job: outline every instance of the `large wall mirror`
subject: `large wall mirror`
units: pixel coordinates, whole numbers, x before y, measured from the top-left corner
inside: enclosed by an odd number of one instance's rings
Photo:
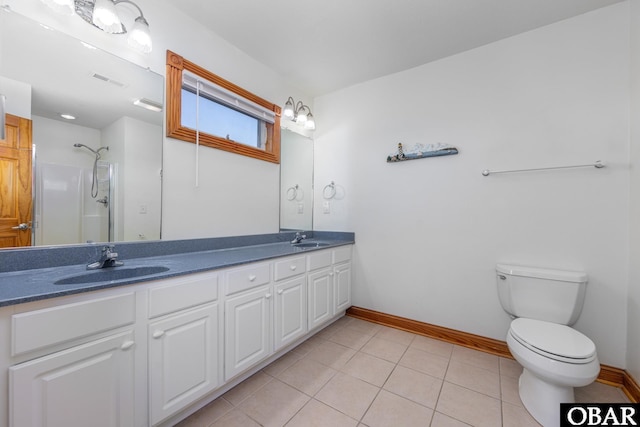
[[[163,101],[164,77],[61,33],[49,29],[24,16],[0,8],[0,92],[5,94],[7,113],[21,112],[21,116],[30,115],[35,156],[33,180],[34,200],[32,224],[35,245],[53,245],[83,243],[90,241],[127,241],[160,239],[160,231]],[[75,116],[74,120],[63,119],[61,113]]]
[[[281,175],[280,206],[280,227],[281,231],[301,230],[306,231],[313,230],[313,160],[314,148],[312,139],[288,129],[283,128],[281,134]]]

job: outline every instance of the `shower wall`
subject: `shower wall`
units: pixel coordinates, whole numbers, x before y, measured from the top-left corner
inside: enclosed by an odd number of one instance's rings
[[[108,179],[109,164],[100,160],[98,169],[99,193],[96,199],[90,197],[94,155],[86,149],[73,148],[73,143],[82,143],[95,148],[101,147],[101,136],[99,130],[64,123],[33,115],[33,140],[36,145],[35,208],[35,245],[54,245],[109,240],[109,211],[104,204],[95,202],[106,197],[110,203]]]
[[[97,171],[97,181],[98,193],[95,199],[91,197],[91,186],[93,169],[88,169],[84,168],[82,172],[83,178],[79,196],[81,200],[82,207],[81,216],[81,242],[91,241],[102,242],[111,241],[109,221],[110,217],[109,211],[111,202],[110,169],[111,165],[105,161],[99,161]]]
[[[95,199],[90,196],[92,173],[92,168],[46,163],[38,163],[36,174],[36,245],[53,245],[78,243],[90,241],[109,241],[109,211],[108,207],[110,198],[109,172],[110,166],[107,162],[100,162],[98,168],[98,195]],[[106,196],[106,203],[100,203],[96,200],[103,200]]]

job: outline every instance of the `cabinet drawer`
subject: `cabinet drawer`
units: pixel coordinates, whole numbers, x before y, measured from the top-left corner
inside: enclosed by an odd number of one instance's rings
[[[321,268],[327,267],[331,265],[332,261],[332,250],[326,250],[324,251],[317,251],[308,255],[307,258],[307,267],[308,271],[312,271]]]
[[[135,319],[135,293],[126,294],[70,304],[12,315],[12,356],[27,352],[48,346],[69,341],[134,323]]]
[[[155,317],[217,300],[218,296],[218,275],[210,273],[200,273],[176,279],[170,279],[149,290],[149,318]]]
[[[285,260],[279,261],[274,264],[274,277],[275,281],[281,280],[301,274],[305,272],[305,257],[297,257],[295,258],[290,258]]]
[[[270,267],[269,263],[263,263],[249,266],[230,271],[226,273],[226,278],[225,295],[228,295],[252,288],[258,286],[270,283]]]
[[[343,246],[333,250],[333,264],[338,263],[345,262],[351,260],[351,246]]]

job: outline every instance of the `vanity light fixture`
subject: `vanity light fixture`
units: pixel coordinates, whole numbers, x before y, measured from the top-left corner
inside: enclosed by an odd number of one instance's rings
[[[315,121],[310,109],[308,106],[299,101],[296,103],[292,97],[288,97],[283,110],[283,115],[299,124],[304,126],[305,129],[311,130],[315,130]]]
[[[59,13],[72,14],[74,12],[87,22],[107,33],[114,34],[128,34],[127,40],[129,45],[138,50],[144,53],[149,53],[152,49],[152,41],[148,22],[144,17],[143,12],[137,4],[130,0],[40,0],[44,3]],[[129,4],[137,10],[138,15],[129,31],[124,25],[115,7],[124,3]],[[67,12],[71,8],[71,13]]]

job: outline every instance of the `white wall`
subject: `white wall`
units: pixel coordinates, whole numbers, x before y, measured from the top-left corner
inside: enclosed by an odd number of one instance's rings
[[[116,194],[113,201],[115,209],[114,229],[115,241],[160,240],[161,188],[162,141],[157,138],[161,131],[158,126],[124,116],[102,130],[102,145],[110,147],[107,157],[114,165]]]
[[[0,76],[0,94],[6,95],[5,113],[25,118],[31,118],[31,95],[32,89],[30,85],[19,81]]]
[[[315,229],[355,231],[357,239],[353,301],[355,305],[503,340],[510,322],[497,298],[494,270],[496,262],[515,263],[586,271],[590,278],[583,313],[575,327],[595,340],[602,363],[624,367],[627,323],[627,292],[629,201],[628,135],[629,39],[628,4],[624,3],[564,21],[407,71],[361,84],[315,99],[314,110],[321,126],[316,132],[316,200],[322,200],[322,185],[333,180],[344,189],[344,199],[331,201],[331,214],[323,214],[321,203],[315,203]],[[459,148],[460,155],[387,164],[386,157],[395,151],[398,141],[410,146],[416,143],[449,143]],[[507,169],[590,163],[601,158],[608,168],[481,176],[482,169]]]
[[[124,204],[124,240],[160,240],[159,226],[161,219],[161,177],[162,149],[158,136],[161,132],[158,126],[130,118],[125,116],[125,141]]]
[[[195,146],[191,144],[165,137],[163,149],[162,239],[170,239],[277,232],[279,228],[279,165],[253,159],[209,148],[202,148],[199,155],[200,165],[199,187],[195,187]],[[173,7],[171,0],[140,0],[136,2],[143,10],[151,28],[154,46],[150,55],[139,54],[129,48],[125,38],[106,34],[92,27],[79,18],[56,15],[39,0],[3,0],[14,10],[161,74],[165,74],[166,49],[171,50],[271,102],[283,105],[288,96],[304,100],[306,96],[289,84],[286,79],[244,53]]]
[[[627,368],[637,381],[640,381],[640,265],[638,261],[640,257],[640,170],[637,170],[640,166],[640,2],[632,1],[630,5],[631,9],[631,77],[631,157],[631,191],[630,195],[631,205],[630,216],[631,220],[630,225],[630,268],[628,298],[628,332],[627,355]]]

